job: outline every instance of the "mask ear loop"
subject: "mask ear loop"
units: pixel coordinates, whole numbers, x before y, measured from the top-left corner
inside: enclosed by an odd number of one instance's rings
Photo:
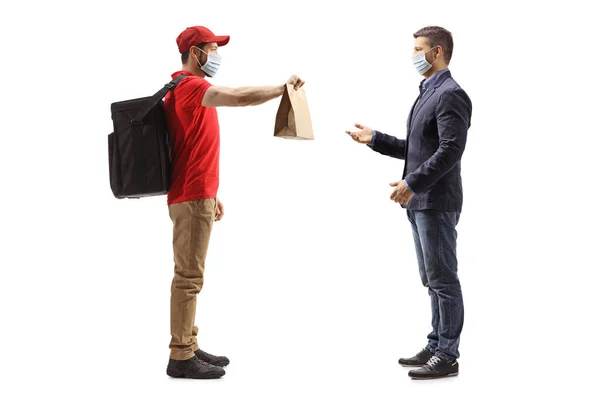
[[[199,57],[197,56],[196,55],[197,61],[197,63],[200,68],[202,68],[204,65],[201,64],[201,61]],[[203,50],[198,47],[197,47],[200,51],[208,55],[209,54],[203,51]],[[207,61],[208,63],[208,58]]]
[[[204,65],[200,64],[200,60],[201,59],[197,58],[198,62],[198,64],[201,68],[209,62],[208,57],[211,55],[198,47],[199,50],[203,53],[207,55],[207,60],[205,64]]]
[[[212,75],[206,71],[202,69],[203,67],[209,63],[209,60],[210,54],[199,48],[198,48],[200,51],[207,55],[207,60],[205,64],[203,65],[200,64],[200,60],[198,58],[198,64],[203,71],[210,77],[214,77],[214,75]]]
[[[433,47],[425,52],[425,54],[426,54],[431,51],[439,47],[441,48],[441,46],[439,45],[437,45]],[[434,62],[437,60],[434,58],[433,62]],[[433,66],[433,63],[429,63],[432,64]]]

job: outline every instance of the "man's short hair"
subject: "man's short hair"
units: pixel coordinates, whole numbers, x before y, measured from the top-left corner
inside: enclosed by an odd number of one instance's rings
[[[188,61],[190,54],[189,50],[184,53],[181,54],[181,58],[182,64],[184,64]],[[207,44],[205,43],[201,43],[195,46],[201,49]]]
[[[443,49],[445,62],[449,63],[452,56],[453,48],[453,40],[451,32],[441,27],[435,26],[429,26],[419,30],[413,34],[414,38],[421,37],[426,37],[428,44],[432,47],[439,46]]]

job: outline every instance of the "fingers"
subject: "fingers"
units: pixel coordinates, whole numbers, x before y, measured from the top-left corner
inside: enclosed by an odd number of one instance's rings
[[[294,90],[297,90],[305,84],[305,81],[300,78],[296,75],[293,75],[288,81],[288,83],[293,85],[294,86]]]
[[[406,204],[411,200],[412,196],[409,194],[402,194],[395,191],[396,192],[393,192],[391,196],[390,195],[391,200],[399,204]]]
[[[403,195],[396,193],[398,192],[393,192],[390,198],[393,201],[400,204],[405,204],[407,203],[407,199]]]
[[[358,132],[355,132],[345,131],[348,135],[352,137],[352,139],[358,142],[360,141],[359,137],[358,136]]]
[[[395,202],[401,204],[406,204],[410,201],[413,196],[411,192],[403,185],[397,186],[403,181],[398,181],[400,182],[391,183],[390,186],[395,186],[396,188],[390,196],[390,199]]]
[[[215,216],[214,220],[216,221],[220,221],[223,218],[224,214],[224,208],[223,204],[218,198],[215,207]]]
[[[402,199],[403,195],[400,190],[394,190],[390,196],[390,199],[396,202],[398,202]]]
[[[366,128],[364,126],[358,123],[355,123],[355,127],[362,130],[362,129]]]

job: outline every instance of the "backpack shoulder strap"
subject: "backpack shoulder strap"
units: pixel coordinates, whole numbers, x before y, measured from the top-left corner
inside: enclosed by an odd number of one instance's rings
[[[157,104],[161,102],[168,92],[172,90],[184,79],[190,75],[184,73],[178,76],[165,85],[148,100],[147,106],[138,112],[138,113],[131,121],[132,124],[141,124],[143,120],[146,116]]]

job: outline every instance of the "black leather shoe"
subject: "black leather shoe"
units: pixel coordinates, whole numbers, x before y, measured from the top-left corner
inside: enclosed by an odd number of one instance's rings
[[[222,367],[228,366],[230,362],[228,358],[223,356],[214,356],[199,349],[195,351],[195,355],[201,360],[215,366]]]
[[[456,376],[459,372],[459,366],[458,361],[451,359],[443,359],[436,356],[433,356],[422,368],[409,371],[409,377],[416,379],[432,379]]]
[[[174,378],[206,379],[217,379],[225,375],[225,370],[217,366],[215,366],[201,360],[196,356],[195,356],[187,360],[177,360],[169,359],[167,370],[167,375]]]
[[[419,367],[424,365],[435,355],[432,352],[425,348],[425,349],[421,350],[418,354],[410,358],[399,358],[399,364],[406,367]]]

